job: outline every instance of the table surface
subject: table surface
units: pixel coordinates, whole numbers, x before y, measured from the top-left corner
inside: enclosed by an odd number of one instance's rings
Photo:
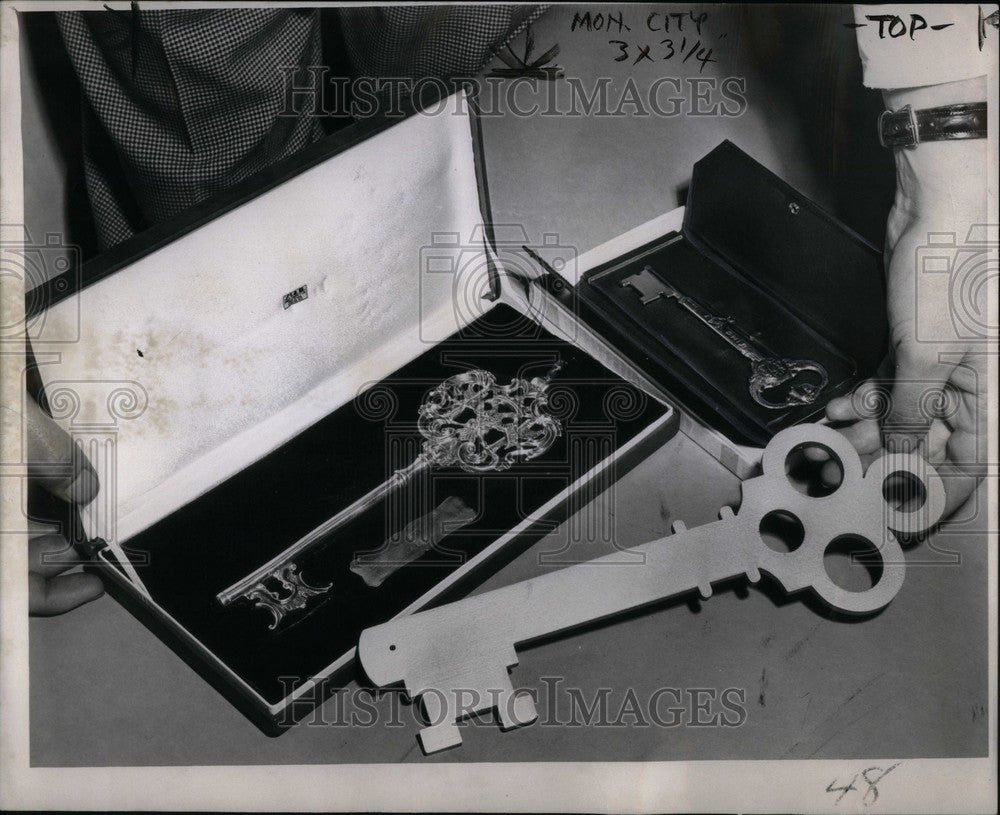
[[[278,738],[265,737],[117,603],[107,597],[60,618],[32,619],[30,626],[31,763],[36,766],[88,766],[472,761],[728,759],[978,756],[987,750],[987,558],[984,491],[930,540],[908,551],[907,581],[885,612],[859,622],[845,622],[763,586],[722,589],[706,603],[674,603],[525,649],[511,675],[515,687],[537,690],[539,723],[504,733],[486,716],[463,725],[464,746],[426,758],[417,745],[418,714],[392,693],[359,706],[355,684],[334,696],[313,716]],[[838,196],[789,126],[782,96],[754,73],[746,37],[738,45],[738,10],[711,10],[715,33],[734,33],[707,69],[671,64],[671,76],[726,76],[740,70],[748,79],[748,111],[740,117],[487,117],[483,125],[495,222],[522,224],[534,241],[547,233],[582,252],[678,205],[692,162],[728,137],[809,196],[833,206]],[[739,481],[687,437],[680,433],[614,485],[612,500],[615,545],[629,547],[666,534],[673,519],[691,526],[714,520],[720,506],[739,502]],[[570,31],[573,9],[560,6],[541,20],[533,33],[542,50],[559,41],[559,65],[584,80],[610,75],[615,89],[630,75],[644,87],[663,72],[662,66],[615,64],[606,33]],[[746,712],[739,726],[694,726],[696,689],[716,716],[724,689]],[[544,572],[538,556],[553,545],[546,537],[490,579],[484,590]],[[580,707],[604,697],[605,726],[568,724]],[[671,722],[667,707],[686,708],[672,727],[650,721],[648,704],[657,700],[661,721]],[[361,726],[373,707],[378,722]],[[635,9],[629,15],[641,24],[647,15]]]

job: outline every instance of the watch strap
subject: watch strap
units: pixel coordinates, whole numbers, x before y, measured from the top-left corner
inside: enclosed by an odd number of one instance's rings
[[[885,110],[879,118],[878,128],[879,140],[883,147],[912,147],[922,142],[958,139],[970,139],[987,138],[987,102],[964,104],[955,104],[914,111],[908,104],[896,112]]]

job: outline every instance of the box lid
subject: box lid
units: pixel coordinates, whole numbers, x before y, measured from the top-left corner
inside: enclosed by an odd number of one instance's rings
[[[694,165],[685,214],[683,233],[705,253],[714,256],[791,309],[799,318],[856,361],[860,370],[873,370],[881,360],[888,338],[885,310],[885,290],[880,251],[812,202],[726,139]]]
[[[356,394],[490,308],[497,283],[492,263],[476,123],[467,95],[462,91],[398,122],[366,122],[311,148],[295,172],[265,174],[257,191],[236,190],[117,249],[83,272],[79,286],[61,286],[66,293],[31,324],[29,332],[54,418],[83,440],[101,479],[103,493],[87,510],[87,534],[121,542],[269,452]],[[456,292],[476,292],[456,307]],[[56,280],[46,293],[60,291]]]

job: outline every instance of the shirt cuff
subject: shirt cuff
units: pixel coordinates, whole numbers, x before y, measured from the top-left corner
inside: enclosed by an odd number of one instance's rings
[[[988,74],[996,58],[996,31],[990,27],[981,51],[979,40],[979,5],[909,4],[905,5],[855,5],[854,10],[857,38],[866,87],[884,89],[919,87],[969,79]],[[899,17],[900,23],[876,19],[887,15]],[[927,25],[920,29],[921,21],[910,15],[919,15]],[[915,22],[912,40],[909,31]]]

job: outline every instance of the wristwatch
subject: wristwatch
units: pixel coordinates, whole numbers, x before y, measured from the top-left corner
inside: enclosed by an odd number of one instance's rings
[[[880,144],[884,147],[912,147],[922,142],[958,139],[975,139],[987,137],[987,103],[955,104],[913,111],[909,104],[894,112],[887,110],[880,115],[878,122],[878,133]]]

